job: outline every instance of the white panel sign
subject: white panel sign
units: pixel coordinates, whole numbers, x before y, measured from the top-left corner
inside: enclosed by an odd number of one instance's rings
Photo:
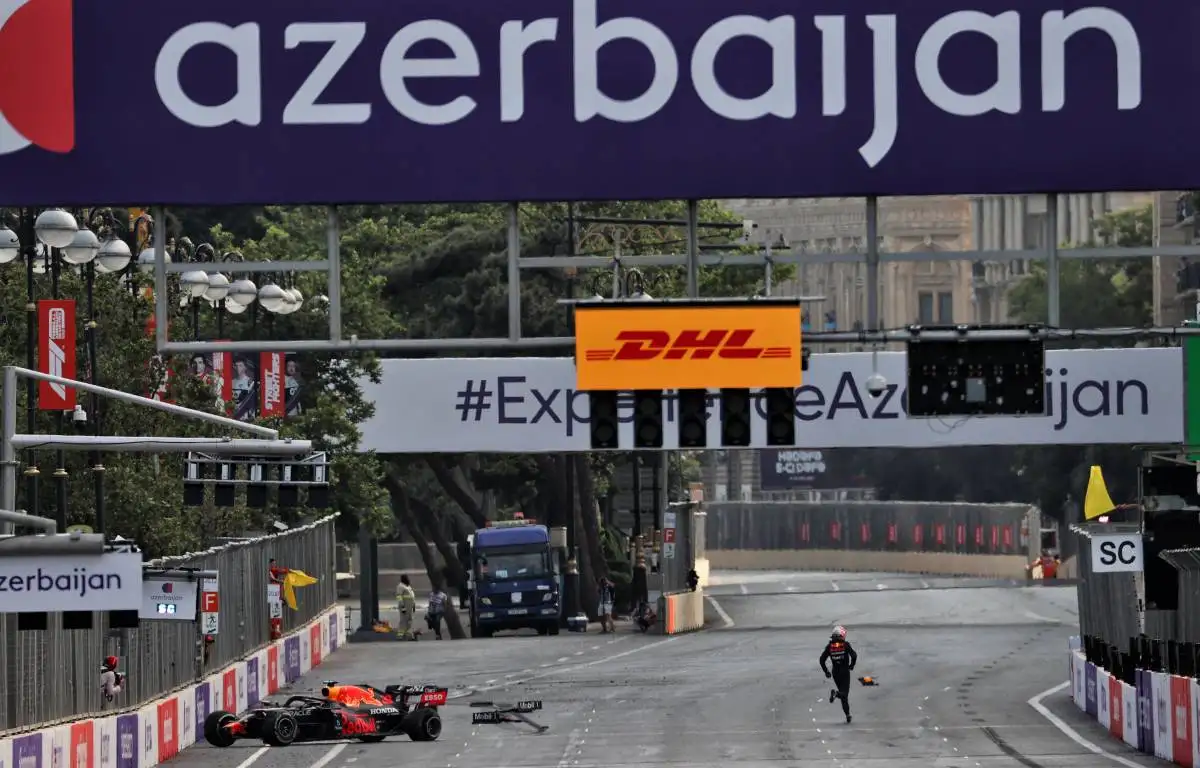
[[[1141,534],[1107,534],[1092,536],[1091,541],[1091,570],[1096,573],[1127,572],[1141,572],[1143,568],[1143,540]]]
[[[797,444],[809,448],[1005,445],[1177,443],[1183,441],[1183,383],[1182,354],[1179,348],[1046,351],[1048,415],[1039,417],[908,419],[904,411],[905,352],[879,353],[878,370],[890,383],[877,399],[866,392],[865,383],[872,372],[871,353],[814,354],[797,395]],[[384,453],[475,452],[553,452],[590,450],[588,396],[575,390],[576,373],[573,358],[383,359],[381,383],[360,380],[366,398],[375,403],[375,415],[362,425],[361,449]],[[664,404],[666,451],[679,447],[675,402],[669,397]],[[625,402],[619,440],[623,449],[632,446],[632,403]],[[765,447],[766,429],[762,402],[752,426],[752,447]],[[708,446],[720,447],[718,407],[713,406],[708,423]]]
[[[142,603],[142,558],[140,553],[106,553],[101,555],[50,555],[33,557],[17,556],[0,558],[0,613],[133,610],[140,610]]]
[[[168,619],[194,621],[196,617],[198,586],[195,581],[166,579],[158,577],[144,579],[142,586],[143,598],[139,614],[140,619]]]

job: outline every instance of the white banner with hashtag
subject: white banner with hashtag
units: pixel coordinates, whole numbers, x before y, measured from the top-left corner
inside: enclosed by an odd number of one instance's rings
[[[1058,350],[1046,352],[1048,416],[941,419],[908,419],[904,410],[905,352],[879,353],[878,368],[890,383],[879,397],[870,396],[864,384],[873,371],[871,353],[815,354],[797,394],[796,445],[808,448],[1077,444],[1175,443],[1182,441],[1183,374],[1181,349]],[[363,424],[361,449],[389,453],[472,452],[577,452],[590,450],[588,394],[575,391],[575,367],[572,358],[383,359],[381,382],[360,381],[367,398],[376,404],[375,416]],[[678,448],[678,429],[673,392],[664,401],[664,449]],[[633,445],[631,401],[623,403],[619,443],[625,450]],[[719,405],[709,402],[708,447],[720,448]],[[752,428],[752,447],[766,447],[766,428],[763,405],[760,401]]]

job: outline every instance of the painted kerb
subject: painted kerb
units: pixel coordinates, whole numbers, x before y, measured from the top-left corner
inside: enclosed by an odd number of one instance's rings
[[[189,567],[219,571],[220,597],[219,630],[205,663],[202,659],[198,623],[143,620],[137,630],[112,631],[106,626],[107,613],[94,614],[92,631],[61,630],[60,614],[50,614],[51,628],[44,632],[18,632],[15,615],[0,616],[0,627],[5,641],[0,646],[0,731],[23,730],[51,722],[136,707],[216,671],[271,641],[266,598],[268,560],[275,557],[281,566],[302,570],[318,579],[318,583],[297,590],[298,612],[284,607],[284,635],[307,624],[336,602],[334,515],[306,526],[264,537],[226,544],[206,551],[155,561],[146,565],[158,567]],[[99,693],[99,671],[102,659],[109,654],[121,657],[120,669],[127,675],[127,685],[112,703],[105,703]]]

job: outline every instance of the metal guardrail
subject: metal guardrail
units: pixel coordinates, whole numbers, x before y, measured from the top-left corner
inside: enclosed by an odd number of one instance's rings
[[[849,550],[1014,555],[1027,555],[1029,532],[1040,529],[1040,511],[1026,504],[989,504],[882,501],[810,502],[797,501],[761,502],[705,502],[707,550],[739,550],[844,549]]]
[[[51,614],[48,631],[18,631],[16,614],[0,616],[0,732],[30,729],[59,721],[133,708],[208,675],[267,644],[271,638],[267,603],[268,561],[274,557],[281,567],[301,570],[318,579],[318,583],[296,590],[298,611],[284,607],[283,634],[307,624],[336,602],[334,514],[307,525],[269,536],[232,542],[203,551],[145,562],[145,569],[192,568],[219,572],[219,630],[206,655],[199,622],[143,621],[137,630],[111,630],[107,625],[107,613],[94,613],[92,630],[62,630],[60,614]],[[102,701],[99,674],[103,657],[117,655],[127,683],[112,703]]]

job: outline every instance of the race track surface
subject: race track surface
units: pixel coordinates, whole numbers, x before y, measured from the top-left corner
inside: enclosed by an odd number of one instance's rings
[[[1046,696],[1043,702],[1062,725],[1114,755],[1097,754],[1072,739],[1026,702],[1067,679],[1066,637],[1074,632],[1074,588],[997,587],[958,579],[902,590],[911,576],[837,574],[841,588],[834,592],[827,574],[785,574],[741,588],[736,574],[716,574],[711,630],[672,638],[631,634],[626,624],[616,636],[595,634],[354,645],[339,651],[296,688],[316,688],[323,677],[349,681],[437,683],[452,689],[441,742],[415,744],[402,737],[379,744],[319,744],[267,749],[251,741],[223,750],[197,745],[172,762],[180,768],[389,768],[414,764],[427,768],[610,768],[670,766],[764,768],[801,765],[846,768],[1095,768],[1106,765],[1145,766],[1157,764],[1113,742],[1070,703],[1064,689]],[[844,623],[861,657],[857,673],[876,676],[882,685],[852,689],[853,724],[845,724],[839,706],[825,701],[829,688],[816,663],[831,626]],[[546,709],[534,717],[551,728],[540,736],[512,725],[471,726],[468,700],[511,700],[541,698]]]

